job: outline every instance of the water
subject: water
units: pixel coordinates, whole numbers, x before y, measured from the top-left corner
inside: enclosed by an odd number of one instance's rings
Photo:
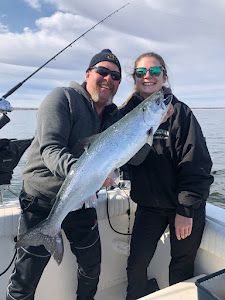
[[[212,158],[213,164],[212,172],[214,176],[215,180],[211,188],[209,202],[213,202],[215,204],[225,208],[225,132],[224,128],[225,118],[225,109],[194,109],[193,111],[201,126]],[[0,138],[10,138],[25,139],[33,137],[34,135],[36,124],[36,118],[37,110],[18,110],[13,112],[9,115],[11,120],[12,121],[0,130]],[[6,201],[13,198],[15,199],[19,193],[22,184],[21,173],[26,161],[26,152],[21,159],[18,165],[15,169],[11,186],[11,189],[15,195],[10,192],[4,192],[4,198]]]
[[[201,126],[203,133],[206,138],[207,145],[213,162],[212,172],[214,177],[214,182],[211,187],[210,194],[208,201],[225,208],[225,132],[224,128],[225,118],[225,109],[194,109],[193,111]]]

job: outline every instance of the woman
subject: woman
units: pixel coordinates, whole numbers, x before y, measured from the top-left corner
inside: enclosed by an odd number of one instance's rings
[[[170,231],[171,251],[171,261],[169,267],[169,284],[174,284],[192,277],[194,269],[194,262],[201,240],[205,223],[205,204],[213,178],[210,174],[212,163],[200,126],[190,108],[175,97],[169,88],[165,88],[168,83],[167,69],[163,58],[155,53],[146,53],[138,57],[135,62],[133,75],[135,86],[135,91],[121,109],[123,115],[129,112],[143,100],[155,92],[163,90],[165,97],[172,95],[173,114],[162,123],[154,135],[153,144],[147,153],[145,159],[138,165],[132,165],[132,159],[129,165],[129,174],[131,182],[131,197],[137,204],[137,208],[131,242],[127,271],[128,279],[127,300],[136,299],[147,294],[147,268],[153,256],[160,238],[169,224]]]

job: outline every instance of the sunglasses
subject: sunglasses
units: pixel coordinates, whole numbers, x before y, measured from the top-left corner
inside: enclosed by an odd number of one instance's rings
[[[121,76],[120,72],[115,71],[111,71],[111,70],[105,67],[101,66],[95,66],[97,67],[92,67],[88,70],[95,69],[98,74],[104,77],[109,75],[110,73],[111,78],[116,81],[117,81],[121,80]]]
[[[141,78],[146,75],[148,71],[151,76],[159,77],[161,73],[164,68],[161,66],[156,66],[152,67],[148,69],[144,67],[135,68],[135,69],[134,73],[137,78]]]

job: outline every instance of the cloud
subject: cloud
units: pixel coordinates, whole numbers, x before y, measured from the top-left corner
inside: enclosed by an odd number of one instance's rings
[[[24,2],[26,2],[31,8],[35,9],[40,10],[41,6],[41,1],[37,0],[24,0]]]
[[[0,33],[4,33],[8,32],[8,26],[0,22]]]
[[[224,76],[225,72],[225,66],[223,59],[225,44],[225,0],[201,0],[197,1],[163,0],[135,0],[129,5],[113,15],[77,41],[31,79],[13,95],[14,102],[28,98],[37,105],[48,92],[56,85],[66,85],[71,80],[82,82],[86,68],[92,56],[104,48],[109,48],[119,57],[123,70],[123,79],[116,97],[116,103],[122,103],[132,89],[133,81],[129,75],[132,71],[133,63],[137,56],[144,52],[154,51],[162,55],[167,63],[170,82],[173,90],[180,99],[191,105],[205,101],[210,105],[216,99],[221,106],[225,106]],[[44,8],[48,3],[57,10],[51,15],[35,20],[36,30],[31,30],[28,25],[21,34],[9,32],[7,25],[0,24],[0,37],[1,41],[0,54],[0,62],[2,67],[0,71],[0,90],[2,94],[14,84],[22,80],[57,53],[110,13],[128,2],[123,0],[106,1],[96,0],[43,0],[36,1],[26,0],[27,4],[35,9]]]

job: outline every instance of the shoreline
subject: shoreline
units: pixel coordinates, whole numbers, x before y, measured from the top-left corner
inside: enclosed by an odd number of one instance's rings
[[[38,110],[38,108],[34,108],[24,107],[25,108],[21,107],[15,107],[14,106],[13,111],[18,110]]]
[[[225,107],[191,107],[192,111],[194,109],[225,109]]]
[[[216,109],[225,109],[225,107],[190,107],[192,110],[197,109],[203,109],[207,110]],[[25,108],[21,107],[17,107],[13,108],[13,111],[16,110],[38,110],[38,108],[34,108],[24,107]]]

